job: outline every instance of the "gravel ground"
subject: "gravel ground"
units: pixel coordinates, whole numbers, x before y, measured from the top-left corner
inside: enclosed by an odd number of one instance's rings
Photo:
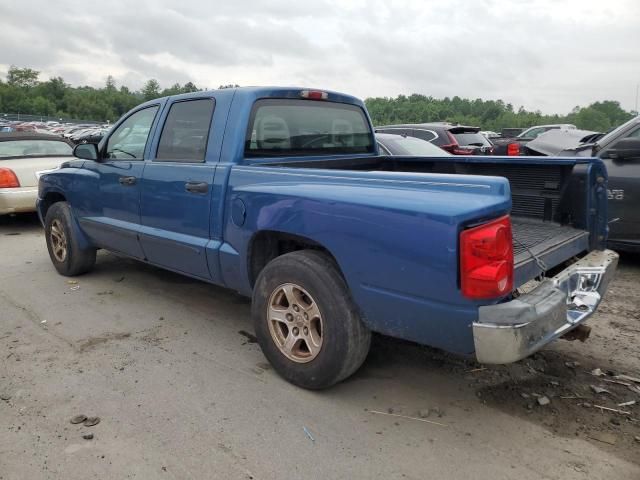
[[[314,478],[579,479],[640,479],[640,411],[640,385],[615,375],[640,376],[640,295],[640,257],[623,256],[619,272],[599,313],[588,323],[594,328],[587,343],[559,341],[531,358],[513,365],[485,368],[470,361],[405,342],[377,336],[366,364],[354,377],[326,392],[307,392],[287,384],[270,369],[252,337],[248,301],[231,292],[103,252],[94,271],[71,282],[55,273],[46,253],[42,231],[34,216],[0,217],[0,479],[168,478],[212,478],[239,479]],[[100,423],[91,427],[69,423],[74,415],[99,416]],[[627,412],[611,412],[595,405]],[[617,406],[635,400],[635,405]]]

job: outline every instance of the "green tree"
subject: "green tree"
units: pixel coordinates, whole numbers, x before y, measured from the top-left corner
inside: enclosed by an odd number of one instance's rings
[[[19,68],[13,65],[9,69],[7,75],[7,82],[9,85],[24,88],[28,88],[36,86],[38,83],[39,72],[35,70],[28,68]]]
[[[145,100],[151,100],[160,97],[160,86],[157,80],[151,79],[147,81],[142,90],[142,94]]]

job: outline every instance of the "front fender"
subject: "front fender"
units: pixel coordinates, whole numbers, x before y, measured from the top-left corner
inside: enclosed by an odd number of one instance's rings
[[[79,168],[82,162],[75,161],[69,163],[70,167],[60,169],[44,174],[39,178],[38,189],[38,198],[36,204],[38,215],[41,222],[44,226],[48,209],[58,201],[65,201],[69,204],[71,213],[73,233],[77,239],[81,249],[90,248],[94,248],[94,246],[81,228],[77,218],[76,204],[77,200],[74,188],[75,179],[76,175],[84,173],[86,171]]]

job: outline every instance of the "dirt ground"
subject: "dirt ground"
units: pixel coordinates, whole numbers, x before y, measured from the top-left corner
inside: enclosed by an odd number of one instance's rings
[[[248,300],[228,291],[106,253],[100,253],[95,271],[72,282],[56,274],[48,258],[41,228],[33,215],[0,219],[0,479],[173,478],[278,479],[282,478],[487,479],[640,479],[640,383],[622,376],[640,378],[640,256],[622,256],[619,271],[599,312],[590,321],[592,336],[586,343],[558,341],[531,358],[510,366],[486,367],[435,350],[378,336],[363,368],[353,378],[326,392],[308,392],[289,385],[272,372],[253,339]],[[80,414],[100,417],[100,423],[91,427],[71,424],[69,419]]]

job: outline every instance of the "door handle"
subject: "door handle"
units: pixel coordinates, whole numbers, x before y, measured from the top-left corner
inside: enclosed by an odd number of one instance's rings
[[[187,191],[191,193],[207,193],[208,189],[208,183],[204,182],[187,182],[185,185],[186,192]]]
[[[127,186],[135,184],[137,179],[133,176],[120,176],[118,180],[120,184]]]

